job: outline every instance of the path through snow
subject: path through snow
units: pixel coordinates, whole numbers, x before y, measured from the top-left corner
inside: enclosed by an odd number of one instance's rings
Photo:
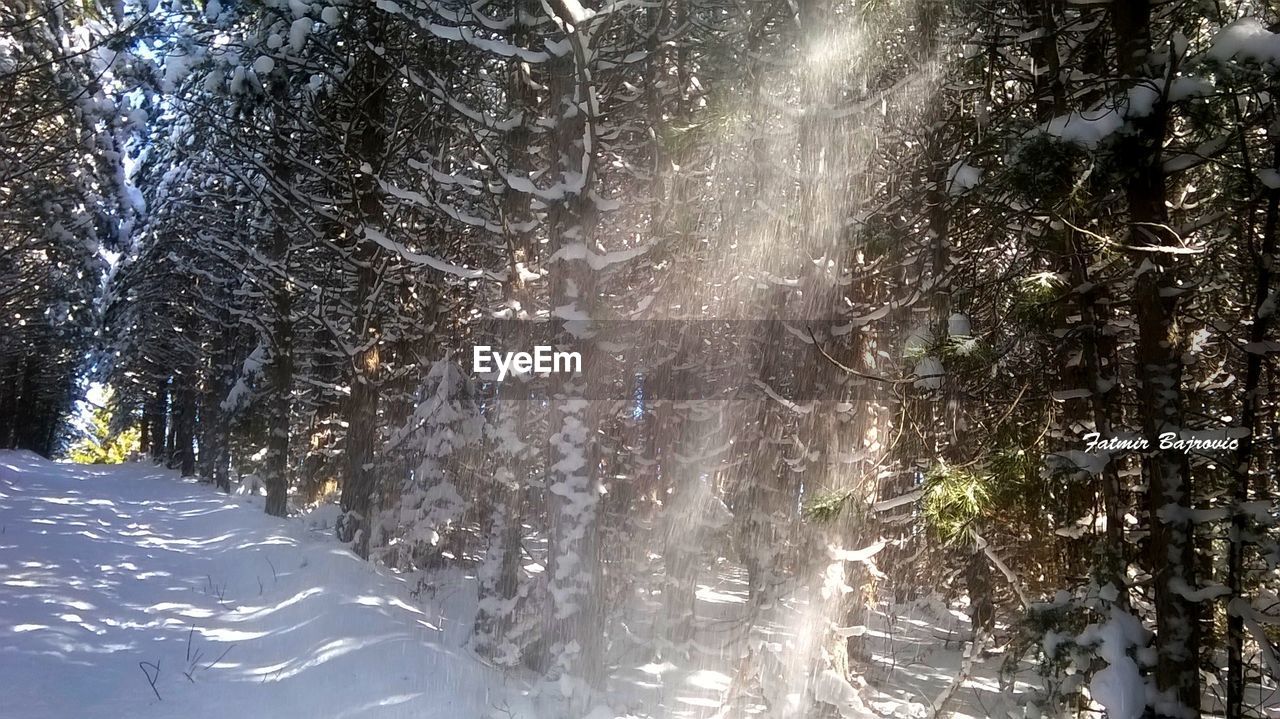
[[[406,583],[356,558],[324,534],[309,532],[303,523],[264,516],[257,498],[228,497],[149,465],[87,466],[51,463],[28,453],[0,452],[0,705],[0,714],[27,719],[96,718],[252,719],[256,717],[467,719],[484,716],[497,702],[498,676],[459,646],[458,630],[416,608]],[[159,668],[154,693],[147,678]]]

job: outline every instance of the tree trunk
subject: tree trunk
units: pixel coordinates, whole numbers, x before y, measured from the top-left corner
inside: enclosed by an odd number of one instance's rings
[[[176,389],[175,406],[175,437],[174,460],[180,469],[181,475],[185,477],[195,476],[195,390],[190,386],[191,378],[184,374],[175,378]]]
[[[1228,657],[1226,719],[1239,719],[1244,716],[1245,664],[1243,656],[1244,632],[1243,616],[1237,602],[1244,602],[1244,557],[1250,526],[1243,505],[1251,499],[1251,471],[1253,462],[1254,436],[1260,426],[1259,411],[1262,372],[1264,355],[1258,351],[1247,352],[1240,423],[1250,433],[1240,441],[1235,458],[1235,472],[1232,497],[1233,511],[1229,535],[1227,578],[1230,601],[1227,610],[1227,651]],[[1280,221],[1280,189],[1271,189],[1267,194],[1267,205],[1260,247],[1256,253],[1257,269],[1251,301],[1252,312],[1251,343],[1260,343],[1267,339],[1273,313],[1264,313],[1263,306],[1269,295],[1277,246],[1276,240],[1277,226]],[[1272,164],[1280,163],[1280,144],[1273,151]]]
[[[138,451],[140,456],[145,456],[149,453],[150,443],[150,434],[151,426],[144,406],[141,419],[139,426],[140,430]]]
[[[547,657],[552,665],[560,663],[571,675],[597,687],[604,678],[603,599],[598,591],[601,568],[599,557],[599,447],[596,435],[596,403],[584,397],[592,381],[593,361],[589,344],[581,351],[584,376],[567,382],[561,397],[550,402],[551,453],[547,483],[551,536],[548,568],[551,597],[545,648],[560,655]],[[587,39],[575,29],[567,37],[573,52],[548,64],[549,96],[554,107],[578,107],[584,110],[560,119],[551,144],[558,178],[568,187],[580,182],[582,190],[569,194],[551,207],[547,220],[550,231],[549,251],[557,251],[573,242],[591,246],[597,225],[595,204],[587,197],[595,182],[595,150],[588,139],[596,130],[592,113],[594,89],[590,75]],[[595,274],[583,258],[559,263],[552,282],[552,306],[572,306],[589,317],[596,300]]]
[[[292,326],[290,316],[292,309],[292,299],[284,281],[279,280],[273,294],[274,315],[272,329],[272,356],[268,372],[271,391],[268,407],[269,418],[267,453],[264,466],[264,482],[267,492],[265,513],[275,516],[285,516],[287,509],[288,468],[291,413],[291,394],[293,381]],[[289,240],[284,230],[277,230],[273,248],[274,259],[284,263]]]
[[[379,278],[375,264],[379,246],[363,237],[364,227],[379,229],[385,214],[377,176],[385,164],[387,108],[387,84],[390,80],[390,70],[379,53],[368,53],[365,57],[361,96],[366,100],[358,110],[363,124],[358,133],[359,159],[371,169],[358,175],[354,209],[359,220],[351,238],[357,275],[354,299],[355,325],[359,332],[354,345],[360,348],[353,358],[351,393],[346,406],[347,431],[345,451],[347,461],[340,502],[344,514],[339,527],[339,537],[344,541],[354,541],[353,551],[365,558],[369,555],[377,475],[372,471],[379,435],[377,418],[380,396],[380,320],[378,309],[370,304]],[[371,9],[366,31],[366,42],[373,46],[381,46],[385,32],[384,13]]]
[[[165,455],[165,445],[167,434],[168,377],[163,377],[157,384],[155,391],[150,400],[148,414],[150,422],[150,437],[151,441],[150,454],[152,461],[158,463],[162,462]]]
[[[1160,690],[1170,692],[1186,710],[1197,715],[1200,708],[1200,632],[1198,606],[1184,595],[1196,587],[1194,528],[1190,515],[1193,494],[1187,456],[1179,451],[1159,451],[1159,434],[1182,430],[1182,353],[1176,333],[1179,300],[1187,291],[1177,287],[1175,268],[1176,253],[1135,252],[1136,277],[1133,302],[1138,326],[1136,355],[1139,401],[1144,433],[1151,447],[1143,455],[1143,468],[1147,483],[1147,511],[1151,532],[1148,565],[1154,576],[1157,663],[1155,680]],[[1168,125],[1168,103],[1158,100],[1147,117],[1130,119],[1134,129],[1117,146],[1117,165],[1129,169],[1125,184],[1130,226],[1128,245],[1135,247],[1175,247],[1178,238],[1167,228],[1166,187],[1161,155]],[[1130,0],[1111,7],[1118,70],[1130,83],[1139,80],[1151,47],[1151,5],[1149,0]]]
[[[19,373],[17,360],[0,364],[0,448],[9,448],[13,446],[14,419],[17,411],[17,403],[18,377]]]
[[[265,513],[275,516],[284,516],[287,512],[288,473],[294,373],[292,309],[293,299],[288,280],[291,242],[288,230],[283,221],[285,210],[278,206],[280,199],[268,194],[267,218],[271,224],[270,260],[276,267],[271,293],[272,312],[270,365],[267,371],[270,393],[268,401],[269,431],[263,478],[267,493]],[[273,89],[274,105],[272,122],[275,135],[270,180],[280,187],[288,187],[293,174],[288,157],[291,128],[284,118],[287,108],[287,89],[282,79],[275,79]]]

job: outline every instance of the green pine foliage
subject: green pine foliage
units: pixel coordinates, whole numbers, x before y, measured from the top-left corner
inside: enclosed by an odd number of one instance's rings
[[[967,468],[953,466],[940,462],[929,469],[925,476],[922,510],[927,527],[936,538],[947,544],[955,544],[971,539],[982,519],[999,508],[994,504],[990,477]]]
[[[135,425],[122,430],[116,431],[111,427],[113,414],[109,406],[98,406],[93,410],[90,427],[87,435],[71,446],[68,451],[68,458],[77,463],[84,464],[116,464],[124,462],[134,453],[138,451],[140,443],[140,428]]]

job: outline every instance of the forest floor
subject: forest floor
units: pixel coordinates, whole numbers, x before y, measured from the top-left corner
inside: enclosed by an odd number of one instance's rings
[[[474,609],[474,582],[462,576],[432,578],[431,591],[415,591],[417,583],[360,560],[333,540],[322,515],[284,521],[263,515],[259,496],[228,496],[150,465],[88,466],[49,462],[28,453],[0,451],[0,688],[5,714],[26,719],[296,717],[336,719],[404,717],[465,719],[565,717],[553,687],[508,677],[464,648]],[[605,705],[584,713],[589,717],[654,717],[690,719],[735,716],[805,716],[786,709],[796,685],[784,663],[805,616],[802,599],[787,597],[749,623],[743,620],[749,604],[742,570],[722,558],[697,588],[696,631],[687,646],[655,654],[650,622],[659,610],[640,597],[622,618]],[[830,681],[818,690],[841,704],[832,717],[933,717],[938,696],[948,696],[942,717],[1016,716],[1018,687],[1001,687],[996,680],[999,655],[976,662],[956,687],[968,630],[964,613],[933,598],[882,609],[863,631],[869,669],[856,686]],[[755,677],[742,677],[744,646],[756,657]]]

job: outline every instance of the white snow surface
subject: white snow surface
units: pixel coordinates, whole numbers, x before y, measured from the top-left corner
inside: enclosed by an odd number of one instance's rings
[[[1209,57],[1224,62],[1233,59],[1275,63],[1280,62],[1280,35],[1270,32],[1256,17],[1244,17],[1228,25],[1214,35],[1208,53]]]
[[[316,511],[286,520],[266,516],[256,492],[231,496],[147,464],[88,466],[48,462],[28,453],[0,451],[0,676],[5,692],[0,715],[33,719],[371,718],[472,719],[723,719],[728,716],[791,717],[824,703],[841,718],[928,717],[933,699],[958,682],[944,713],[951,719],[1020,715],[1025,683],[1002,684],[997,675],[1002,656],[983,657],[968,673],[960,670],[965,637],[972,635],[961,607],[932,596],[897,605],[879,604],[857,625],[839,631],[859,638],[863,664],[852,679],[797,655],[823,624],[813,613],[822,596],[799,587],[760,606],[748,598],[746,570],[721,556],[699,576],[692,636],[675,646],[659,639],[665,611],[661,594],[638,590],[621,609],[606,685],[586,709],[566,710],[564,689],[517,671],[504,675],[464,647],[475,612],[474,581],[455,572],[432,576],[422,587],[360,559],[332,539],[332,512]],[[158,664],[157,699],[148,682]]]
[[[260,75],[265,75],[270,73],[274,70],[275,62],[273,58],[266,55],[258,57],[254,62],[252,67],[255,72]]]
[[[979,184],[981,179],[982,170],[963,161],[957,161],[950,166],[947,175],[946,189],[948,194],[952,196],[962,195]]]
[[[467,719],[492,714],[503,681],[462,647],[463,628],[446,624],[430,603],[411,597],[409,583],[360,559],[306,522],[263,515],[259,497],[229,497],[150,465],[88,466],[52,463],[25,452],[0,452],[0,684],[3,688],[0,715],[35,719],[271,717],[384,718],[398,717]],[[160,666],[154,695],[141,664]]]

